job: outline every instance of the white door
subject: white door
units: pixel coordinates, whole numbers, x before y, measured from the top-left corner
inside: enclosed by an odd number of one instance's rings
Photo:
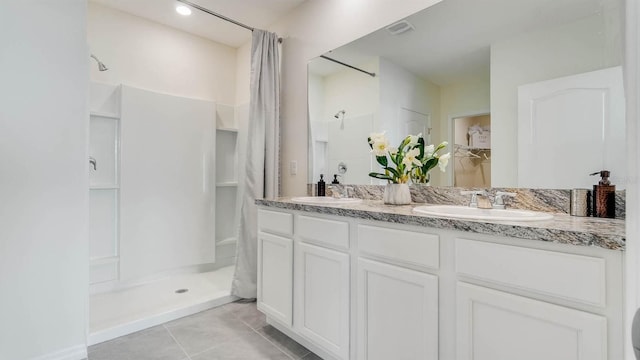
[[[301,243],[296,245],[295,254],[295,315],[294,328],[301,334],[333,355],[340,359],[349,359],[349,282],[349,255],[344,253],[308,244]]]
[[[292,302],[293,268],[293,241],[290,239],[261,232],[258,232],[258,269],[257,292],[257,308],[268,316],[273,318],[285,325],[292,326],[292,317],[293,313]]]
[[[624,185],[626,171],[625,124],[624,98],[621,67],[616,67],[524,85],[518,87],[518,186],[533,188],[587,188],[597,182],[597,178],[589,177],[588,174],[601,170],[610,170],[612,174],[612,182],[620,187]]]
[[[607,326],[605,317],[592,314],[486,288],[458,282],[457,289],[457,360],[603,360],[607,359]]]
[[[357,309],[358,359],[377,360],[393,359],[398,360],[438,360],[438,280],[436,276],[364,259],[358,259],[358,288]]]
[[[399,121],[400,127],[400,138],[397,143],[406,136],[409,135],[416,135],[420,133],[423,135],[426,144],[431,144],[431,126],[430,115],[406,108],[400,108],[400,117]],[[394,147],[395,143],[393,143]]]

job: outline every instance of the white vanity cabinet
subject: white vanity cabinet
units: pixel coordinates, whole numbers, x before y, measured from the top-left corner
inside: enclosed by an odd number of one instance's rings
[[[278,321],[286,327],[291,327],[293,318],[293,301],[292,297],[293,285],[293,214],[260,209],[258,213],[258,251],[257,308],[268,316]]]
[[[380,262],[360,258],[358,262],[357,339],[357,359],[379,360],[394,359],[415,359],[438,360],[438,281],[436,276]]]
[[[624,350],[622,252],[595,247],[567,245],[454,230],[440,229],[262,206],[259,211],[259,243],[258,306],[267,316],[267,321],[325,359],[342,360],[513,360],[595,360],[622,359]]]
[[[583,254],[576,254],[480,241],[457,237],[455,241],[456,272],[458,279],[456,284],[457,360],[505,360],[510,359],[531,360],[537,359],[554,360],[590,360],[614,358],[619,357],[608,357],[608,320],[604,313],[609,305],[621,304],[620,293],[606,291],[616,287],[613,283],[621,280],[610,275],[620,274],[620,263],[613,257],[600,257]],[[543,300],[563,302],[566,306],[560,306]],[[492,284],[501,287],[501,291],[489,288]],[[615,317],[609,325],[613,329],[616,323]],[[596,314],[580,309],[589,309],[602,314]],[[610,344],[615,344],[618,340],[613,338]],[[521,292],[524,296],[510,293]]]
[[[437,235],[359,224],[357,228],[358,255],[357,302],[357,360],[414,359],[437,360],[439,355],[438,350],[438,276],[407,268],[411,266],[436,270],[439,265],[439,239]]]
[[[295,257],[295,292],[294,296],[295,310],[294,329],[302,335],[331,353],[340,359],[349,359],[349,303],[350,299],[349,278],[349,254],[305,243],[300,243],[296,246]]]
[[[294,302],[295,306],[294,330],[339,359],[349,359],[350,339],[350,256],[347,252],[349,248],[349,224],[345,221],[299,215],[296,218],[296,238],[294,262]]]

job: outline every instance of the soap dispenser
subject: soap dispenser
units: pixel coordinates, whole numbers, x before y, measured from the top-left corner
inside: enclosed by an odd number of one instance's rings
[[[591,176],[600,174],[601,178],[598,184],[593,186],[593,192],[592,196],[593,204],[593,209],[592,213],[594,217],[615,218],[615,185],[612,185],[609,180],[610,175],[610,171],[604,170],[590,174]]]
[[[340,184],[340,183],[338,179],[338,176],[340,175],[334,174],[334,178],[332,182],[332,184]]]
[[[320,174],[320,179],[318,183],[317,184],[317,196],[325,196],[325,182],[323,179],[323,174]]]

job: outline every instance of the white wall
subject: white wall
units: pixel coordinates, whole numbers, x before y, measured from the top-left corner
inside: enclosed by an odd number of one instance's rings
[[[370,184],[368,174],[371,170],[369,147],[366,140],[370,133],[379,130],[379,109],[380,81],[379,77],[373,77],[344,67],[344,70],[334,73],[323,78],[324,101],[319,121],[324,131],[317,135],[324,134],[327,140],[328,154],[325,172],[325,181],[329,182],[333,181],[333,174],[338,174],[338,164],[342,162],[347,165],[347,172],[338,180],[343,183],[356,184]],[[354,65],[366,71],[379,73],[379,63],[377,58],[367,62]],[[345,110],[344,119],[337,119],[333,116],[340,110]],[[319,175],[315,175],[311,182],[315,184],[319,179]]]
[[[236,105],[236,49],[129,14],[94,3],[89,3],[87,36],[91,50],[110,69],[105,72],[98,72],[95,66],[91,66],[91,80],[112,84],[123,84],[168,94],[212,101],[223,104]]]
[[[627,137],[626,141],[627,151],[628,176],[626,194],[626,213],[628,219],[637,219],[639,215],[640,194],[638,184],[640,169],[640,148],[637,144],[640,139],[638,123],[640,119],[640,23],[640,6],[636,0],[625,0],[625,7],[625,63],[624,68],[627,123],[626,123]],[[639,265],[640,261],[640,247],[638,243],[640,236],[640,227],[637,221],[626,221],[625,278],[625,339],[631,339],[632,319],[640,303]],[[625,341],[625,360],[631,360],[635,358],[630,341]]]
[[[499,187],[517,186],[517,89],[519,85],[620,65],[620,33],[605,27],[610,22],[609,16],[617,16],[617,11],[599,13],[566,25],[525,34],[491,45],[491,103],[492,125],[492,186]]]
[[[251,42],[249,42],[237,49],[236,68],[236,104],[240,105],[249,103],[250,99],[250,81],[251,59]]]
[[[401,2],[384,0],[312,0],[304,3],[270,28],[284,38],[282,57],[281,121],[281,159],[282,163],[281,186],[282,195],[306,194],[307,174],[299,169],[307,169],[307,62],[327,51],[341,46],[362,36],[409,15],[439,2],[441,0],[418,0]],[[287,172],[289,161],[298,161],[298,175],[291,175]]]
[[[334,115],[341,110],[346,110],[346,117],[355,117],[367,114],[378,114],[380,87],[380,82],[379,77],[372,77],[357,71],[346,68],[343,70],[324,77],[323,76],[324,90],[324,100],[322,116],[322,121],[335,120]],[[354,65],[366,71],[379,73],[379,69],[378,58],[368,62]]]
[[[214,194],[215,178],[226,180],[231,175],[216,173],[215,165],[221,167],[225,164],[216,164],[213,156],[215,147],[215,106],[213,102],[173,96],[122,86],[121,132],[121,147],[123,155],[121,161],[120,214],[120,280],[125,282],[150,277],[162,272],[215,261]]]
[[[402,131],[399,123],[403,117],[401,113],[402,109],[413,111],[430,116],[432,128],[440,117],[440,88],[435,84],[425,79],[418,77],[404,68],[385,59],[380,59],[380,66],[380,128],[388,130],[392,145],[397,146],[404,137],[410,135]],[[441,185],[441,175],[439,169],[431,171],[430,184]],[[438,144],[447,138],[432,130],[429,142]],[[441,154],[447,153],[445,149]]]
[[[387,130],[392,145],[397,146],[408,134],[402,132],[398,123],[401,118],[401,110],[406,109],[429,115],[432,120],[438,118],[440,114],[440,90],[438,86],[410,72],[404,68],[381,57],[379,74],[380,80],[380,96],[379,101],[380,105],[380,119],[379,130]],[[443,141],[436,135],[432,141]]]
[[[38,358],[80,359],[86,356],[86,336],[89,271],[88,240],[88,150],[87,146],[88,118],[89,55],[85,37],[86,2],[82,0],[37,1],[4,0],[0,2],[0,42],[2,46],[0,62],[0,200],[0,358],[9,360]]]
[[[488,72],[485,74],[478,74],[453,84],[448,84],[441,87],[441,116],[438,121],[434,123],[434,133],[439,134],[440,138],[448,141],[451,143],[447,150],[453,152],[453,137],[451,133],[452,124],[450,122],[450,118],[459,116],[486,113],[490,111],[490,77]],[[448,166],[446,173],[442,174],[438,173],[439,177],[439,185],[453,185],[453,166]]]
[[[308,151],[314,159],[308,163],[308,170],[309,180],[311,183],[316,182],[320,175],[327,173],[327,160],[326,142],[328,138],[328,128],[326,120],[324,117],[324,105],[325,101],[324,96],[325,92],[324,87],[324,79],[322,76],[309,73],[308,82],[308,112],[311,131],[310,133],[311,137]]]

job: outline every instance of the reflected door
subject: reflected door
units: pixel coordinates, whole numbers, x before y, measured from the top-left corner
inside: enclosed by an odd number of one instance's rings
[[[605,169],[612,172],[612,182],[623,188],[626,171],[624,101],[621,66],[520,86],[518,92],[518,186],[534,188],[588,188],[598,181],[587,174]]]

